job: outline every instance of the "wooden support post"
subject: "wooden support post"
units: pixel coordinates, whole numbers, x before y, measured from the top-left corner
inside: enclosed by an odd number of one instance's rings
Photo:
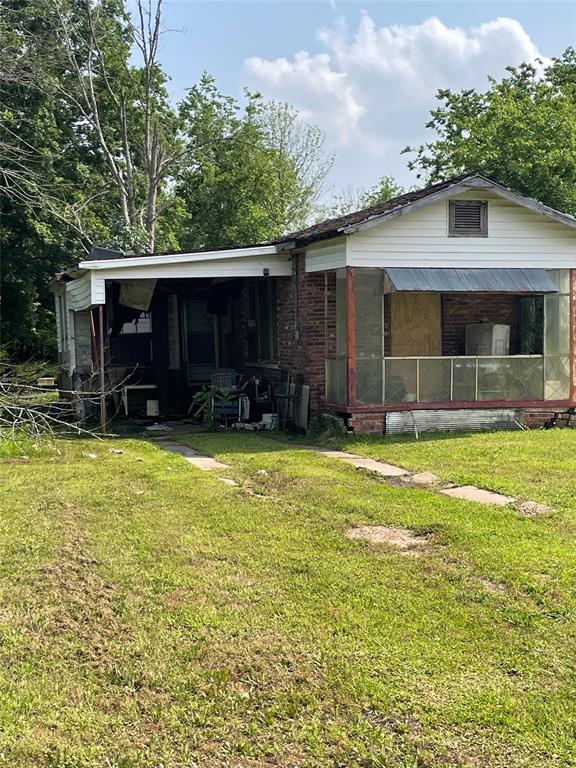
[[[347,402],[348,406],[354,406],[356,399],[356,304],[355,281],[354,267],[346,267],[346,274],[347,319]]]
[[[100,394],[100,414],[101,430],[104,435],[106,433],[107,425],[105,382],[105,335],[104,312],[104,304],[99,305],[99,331],[98,335],[99,351]]]

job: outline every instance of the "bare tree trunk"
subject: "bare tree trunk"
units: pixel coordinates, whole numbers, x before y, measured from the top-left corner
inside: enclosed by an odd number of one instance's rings
[[[134,146],[140,140],[131,133],[127,94],[116,90],[112,82],[100,37],[98,15],[105,12],[92,0],[81,0],[87,24],[87,35],[79,41],[86,46],[85,61],[79,63],[75,30],[70,20],[58,4],[61,0],[54,0],[59,10],[59,18],[67,55],[79,84],[81,97],[76,104],[82,116],[92,128],[116,188],[120,212],[126,231],[127,245],[137,253],[143,250],[154,252],[158,212],[158,197],[166,179],[169,168],[177,162],[182,152],[169,152],[160,129],[161,119],[156,104],[155,82],[159,67],[157,56],[161,27],[162,0],[137,0],[136,23],[130,25],[131,37],[142,58],[142,75],[143,91],[140,98],[144,116],[142,146]],[[95,82],[98,76],[107,96],[116,107],[117,125],[105,125],[100,94],[96,91]],[[142,157],[142,167],[136,168],[133,159],[138,156]]]

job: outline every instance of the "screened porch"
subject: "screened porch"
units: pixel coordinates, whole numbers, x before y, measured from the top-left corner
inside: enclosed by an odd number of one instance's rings
[[[473,270],[410,270],[421,274],[415,277],[404,270],[349,268],[327,274],[325,279],[326,401],[333,406],[347,407],[419,404],[566,401],[570,399],[570,270],[477,270],[491,275],[473,275]],[[454,272],[466,272],[463,278]]]

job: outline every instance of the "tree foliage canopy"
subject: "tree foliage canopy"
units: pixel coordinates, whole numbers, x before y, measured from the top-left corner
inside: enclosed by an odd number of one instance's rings
[[[0,64],[0,163],[2,283],[1,340],[21,354],[46,353],[54,333],[52,303],[46,287],[50,275],[79,261],[93,242],[136,252],[247,243],[273,237],[294,226],[304,225],[311,214],[332,160],[324,153],[322,133],[300,121],[296,113],[285,105],[265,104],[259,95],[246,93],[245,106],[219,92],[213,79],[206,74],[180,104],[174,104],[167,93],[167,78],[158,60],[162,0],[137,0],[128,7],[123,0],[4,0],[0,22],[3,55]]]
[[[366,189],[361,189],[349,187],[335,197],[329,206],[325,207],[322,212],[324,218],[333,218],[382,203],[404,193],[404,189],[392,176],[386,175],[381,177],[377,184]]]
[[[576,214],[576,51],[570,47],[541,74],[532,64],[526,64],[508,70],[508,76],[499,82],[491,78],[488,89],[483,94],[471,89],[458,92],[443,90],[437,94],[442,105],[432,111],[428,126],[438,135],[435,140],[417,148],[406,148],[416,156],[409,162],[409,167],[416,170],[432,183],[465,173],[481,172],[503,184],[565,212]]]

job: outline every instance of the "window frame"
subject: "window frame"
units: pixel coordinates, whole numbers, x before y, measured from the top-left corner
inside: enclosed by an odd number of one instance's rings
[[[247,332],[254,334],[252,340],[248,339],[248,346],[255,344],[256,358],[248,352],[248,362],[257,365],[277,365],[279,357],[277,328],[278,316],[278,307],[277,286],[273,280],[262,278],[258,278],[248,285],[247,298]],[[264,328],[261,322],[263,311],[266,315],[266,323]],[[262,306],[262,287],[265,294],[265,307]],[[258,280],[266,280],[260,284]]]
[[[458,199],[458,200],[448,200],[448,237],[453,238],[484,238],[488,237],[488,201],[482,200],[468,200]],[[456,210],[459,206],[463,207],[468,206],[477,206],[480,211],[480,230],[472,232],[460,231],[455,230]]]

